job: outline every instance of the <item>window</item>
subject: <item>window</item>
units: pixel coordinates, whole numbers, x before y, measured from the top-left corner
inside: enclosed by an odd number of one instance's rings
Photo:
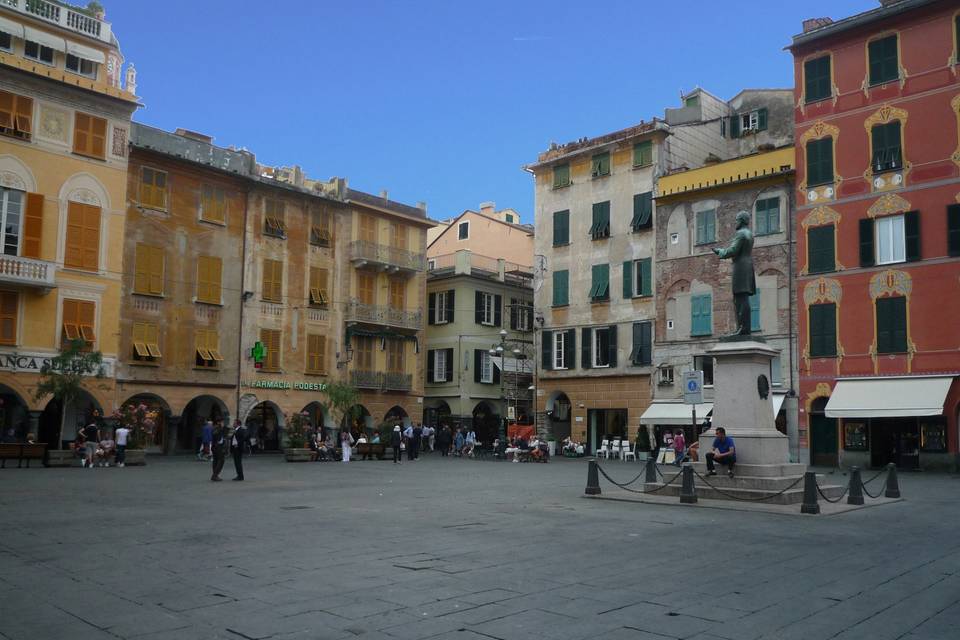
[[[285,204],[281,201],[270,199],[265,199],[265,209],[263,235],[281,238],[285,238]]]
[[[404,279],[393,278],[389,280],[388,289],[389,303],[392,310],[401,312],[405,310],[405,303],[406,283]]]
[[[652,214],[653,210],[652,201],[652,192],[647,192],[634,195],[634,204],[633,217],[631,221],[631,229],[635,232],[652,227]]]
[[[907,321],[906,308],[906,297],[882,297],[876,300],[877,332],[877,353],[903,353],[907,351],[907,338],[906,325]]]
[[[684,101],[684,107],[695,107],[699,105],[699,95],[688,96]]]
[[[390,224],[390,238],[391,246],[398,249],[406,250],[408,246],[408,227],[399,223],[394,222]]]
[[[208,222],[212,222],[220,224],[225,224],[226,218],[226,193],[224,188],[206,184],[202,186],[201,195],[201,202],[200,219]]]
[[[639,259],[641,260],[625,261],[623,264],[623,297],[626,299],[637,296],[647,296],[652,295],[652,258]]]
[[[874,173],[878,173],[895,170],[902,168],[901,127],[900,121],[893,121],[886,124],[873,126],[871,131],[872,147],[873,151],[872,166]]]
[[[386,340],[387,371],[391,373],[403,373],[405,369],[404,366],[404,340],[395,338]]]
[[[709,294],[691,295],[691,336],[700,336],[712,334],[712,296]]]
[[[947,205],[947,225],[948,247],[948,255],[954,257],[960,256],[960,204]]]
[[[433,357],[432,361],[433,365],[433,373],[432,382],[445,382],[453,379],[448,377],[448,368],[450,363],[448,361],[448,354],[453,350],[442,349],[432,351]]]
[[[716,241],[716,209],[710,209],[705,211],[698,211],[696,214],[696,244],[700,245],[712,243]]]
[[[610,175],[611,171],[610,156],[609,152],[602,153],[593,155],[591,159],[591,176],[595,178],[598,177]]]
[[[814,59],[804,62],[805,98],[805,103],[810,103],[829,98],[832,94],[831,79],[831,58],[828,54]]]
[[[261,329],[260,334],[260,340],[264,348],[265,352],[261,370],[271,372],[279,372],[281,365],[281,330]]]
[[[674,382],[674,367],[670,366],[661,366],[658,370],[658,384],[664,386],[671,386]]]
[[[569,186],[571,184],[570,175],[570,169],[569,164],[561,164],[553,167],[553,187],[557,188]]]
[[[832,136],[820,139],[808,141],[806,145],[807,159],[806,175],[808,187],[834,183],[833,162],[833,141]]]
[[[134,293],[148,295],[162,295],[164,291],[164,252],[162,248],[142,243],[137,243],[135,251],[135,260]]]
[[[780,233],[780,197],[772,197],[758,200],[755,207],[756,211],[755,216],[755,231],[756,235],[766,235]]]
[[[376,275],[365,272],[357,272],[357,279],[358,299],[362,304],[371,305],[375,304],[375,291]]]
[[[444,324],[454,321],[454,312],[455,290],[449,290],[447,291],[433,292],[428,295],[428,322],[433,325]]]
[[[0,31],[0,49],[8,52],[12,52],[12,35],[9,33],[4,31]]]
[[[220,257],[206,256],[199,256],[197,263],[197,288],[196,301],[211,304],[222,304],[222,299],[221,295],[222,291],[221,281],[222,275],[222,261]]]
[[[714,361],[712,356],[694,356],[694,370],[698,370],[703,371],[704,386],[710,386],[714,385]]]
[[[17,340],[18,312],[18,293],[15,291],[0,291],[0,344],[9,345],[15,345]]]
[[[68,202],[67,228],[65,246],[64,266],[83,270],[96,271],[99,267],[100,211],[99,207],[73,202]]]
[[[141,206],[161,210],[167,210],[167,172],[147,167],[142,167],[140,172],[141,176],[140,183],[140,196],[139,201]]]
[[[947,452],[947,426],[943,417],[931,417],[920,419],[920,446],[922,451],[926,451]]]
[[[505,221],[509,223],[514,223],[514,217],[513,215],[508,213],[509,214],[505,214]]]
[[[812,227],[807,229],[807,247],[808,273],[812,274],[835,271],[835,228],[833,224],[824,226]]]
[[[489,325],[493,326],[495,319],[495,295],[484,292],[477,292],[477,307],[476,311],[479,324]]]
[[[898,50],[897,35],[892,35],[881,39],[873,41],[868,44],[869,69],[869,80],[871,86],[892,81],[899,79]]]
[[[323,210],[312,210],[311,216],[310,243],[315,246],[324,247],[329,247],[331,243],[332,237],[330,229],[330,212]]]
[[[739,114],[740,122],[740,128],[741,132],[754,131],[761,131],[767,129],[767,109],[763,108],[745,113]]]
[[[80,112],[76,112],[75,116],[73,152],[77,154],[97,159],[105,159],[106,140],[107,120]]]
[[[27,140],[31,139],[33,114],[33,98],[22,96],[5,91],[0,91],[0,134]]]
[[[85,349],[92,349],[96,339],[94,329],[96,308],[95,302],[71,299],[64,299],[62,309],[62,347],[66,347],[72,341],[79,340],[83,342]]]
[[[750,296],[749,297],[751,332],[761,332],[760,298],[761,294],[759,289],[757,289],[756,293]]]
[[[355,336],[355,353],[354,357],[355,367],[357,370],[370,371],[374,369],[374,338],[371,336]]]
[[[592,265],[592,284],[590,292],[590,298],[593,302],[609,300],[609,264]]]
[[[832,303],[810,305],[808,313],[809,321],[809,353],[811,358],[828,357],[833,357],[837,355],[836,342],[836,305]]]
[[[781,357],[778,355],[772,358],[771,362],[770,382],[772,386],[783,386],[782,366]]]
[[[532,316],[533,308],[530,302],[514,298],[510,299],[510,329],[517,331],[528,331],[532,330]]]
[[[639,366],[648,366],[652,364],[652,322],[637,322],[632,324],[632,348],[630,356],[630,360],[631,364]]]
[[[134,362],[149,363],[156,363],[161,359],[162,355],[159,346],[159,327],[156,323],[134,322],[132,329],[133,355],[132,355]]]
[[[555,212],[553,215],[553,246],[559,246],[569,244],[569,210]]]
[[[328,269],[310,266],[309,296],[311,305],[324,306],[328,304],[328,297],[327,293],[328,283]],[[402,305],[396,308],[403,309]]]
[[[887,264],[905,261],[905,239],[904,216],[899,215],[875,219],[876,237],[876,264]]]
[[[308,334],[307,339],[306,372],[314,374],[326,374],[326,335]]]
[[[572,331],[555,331],[550,334],[552,342],[552,369],[557,370],[563,370],[568,368],[568,348],[572,351],[572,345],[568,347],[568,340],[572,338]]]
[[[223,360],[219,347],[219,335],[216,330],[206,329],[197,329],[195,337],[196,346],[195,353],[195,366],[199,368],[215,369],[219,369],[220,364]]]
[[[601,368],[615,366],[616,332],[616,326],[610,326],[606,327],[591,328],[592,360],[589,365],[594,368]]]
[[[458,240],[465,240],[469,239],[469,221],[465,221],[458,224]]]
[[[479,357],[479,382],[488,384],[492,384],[494,376],[493,371],[494,367],[490,353],[484,350],[476,350]]]
[[[35,60],[44,64],[50,65],[54,65],[54,50],[50,47],[38,43],[30,40],[25,40],[24,47],[24,53],[25,57]]]
[[[432,271],[436,269],[437,267],[437,263],[435,259],[428,259],[427,262],[427,267],[428,271]]]
[[[652,164],[653,160],[653,156],[652,141],[647,140],[635,144],[633,150],[633,165],[636,167],[646,166]]]
[[[278,260],[264,259],[263,264],[262,289],[262,300],[277,303],[282,302],[283,268],[283,262]]]
[[[594,203],[592,209],[592,225],[589,232],[593,240],[610,237],[610,201],[604,201],[606,202]]]
[[[569,305],[569,270],[553,271],[553,301],[552,306],[556,307]]]
[[[89,78],[96,79],[97,75],[98,64],[93,61],[78,57],[68,53],[66,56],[66,69],[73,73],[85,76]]]
[[[25,192],[0,187],[0,213],[2,213],[2,220],[0,220],[0,246],[4,255],[20,256],[20,250],[25,199]]]
[[[377,231],[377,219],[368,215],[361,215],[359,218],[359,239],[362,241],[375,244],[378,242]]]

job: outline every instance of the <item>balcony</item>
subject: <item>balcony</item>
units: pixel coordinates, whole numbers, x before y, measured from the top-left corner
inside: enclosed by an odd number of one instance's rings
[[[422,310],[406,311],[385,306],[366,304],[352,298],[345,309],[345,320],[349,322],[359,322],[391,326],[408,329],[418,330],[423,327],[423,317]]]
[[[55,266],[52,262],[6,255],[0,255],[0,283],[12,284],[49,290],[55,287]]]
[[[355,370],[351,372],[351,384],[360,389],[374,389],[384,391],[410,391],[412,388],[412,374],[358,370]]]
[[[412,252],[387,245],[383,245],[363,240],[355,240],[350,243],[350,259],[356,267],[371,265],[390,272],[420,272],[425,271],[425,258],[424,254]]]
[[[473,253],[465,248],[454,253],[432,256],[427,261],[428,280],[457,275],[465,275],[497,281],[523,288],[531,289],[534,275],[533,267]]]
[[[66,30],[82,34],[108,44],[112,43],[111,24],[89,15],[81,9],[62,2],[55,2],[47,0],[0,0],[0,7],[5,7],[41,20],[57,25]]]

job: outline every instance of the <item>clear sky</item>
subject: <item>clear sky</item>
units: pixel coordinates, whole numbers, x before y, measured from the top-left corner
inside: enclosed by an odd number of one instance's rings
[[[430,217],[444,219],[487,200],[518,210],[525,222],[533,222],[533,178],[520,168],[549,145],[616,130],[662,114],[665,107],[678,106],[680,93],[699,85],[727,100],[743,88],[791,87],[793,83],[791,58],[783,49],[806,17],[829,16],[836,19],[879,6],[877,0],[807,0],[800,2],[681,0],[532,1],[514,0],[288,0],[281,2],[238,0],[101,0],[128,62],[136,64],[142,106],[135,119],[170,131],[182,127],[212,135],[216,144],[248,147],[264,165],[301,165],[311,178],[347,177],[352,187],[374,193],[387,188],[391,198],[411,204],[426,200]]]

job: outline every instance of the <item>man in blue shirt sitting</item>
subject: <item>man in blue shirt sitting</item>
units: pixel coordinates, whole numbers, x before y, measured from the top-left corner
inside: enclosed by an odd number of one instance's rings
[[[715,467],[715,463],[728,466],[728,477],[734,477],[734,469],[736,461],[736,454],[733,437],[727,437],[724,427],[716,427],[716,436],[712,445],[712,451],[706,454],[706,460],[708,475],[716,475]]]

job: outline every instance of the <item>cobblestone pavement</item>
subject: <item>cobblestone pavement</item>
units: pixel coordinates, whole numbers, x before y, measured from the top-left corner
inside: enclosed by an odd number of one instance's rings
[[[248,459],[245,482],[209,483],[209,466],[187,459],[150,459],[149,467],[120,469],[8,469],[0,471],[0,639],[296,639],[605,639],[895,639],[927,640],[960,638],[960,481],[953,475],[901,474],[905,501],[825,518],[582,499],[587,464],[565,459],[542,465],[429,457],[397,466],[389,462],[286,464],[277,455]],[[627,480],[641,470],[638,464],[610,462],[611,472]]]

